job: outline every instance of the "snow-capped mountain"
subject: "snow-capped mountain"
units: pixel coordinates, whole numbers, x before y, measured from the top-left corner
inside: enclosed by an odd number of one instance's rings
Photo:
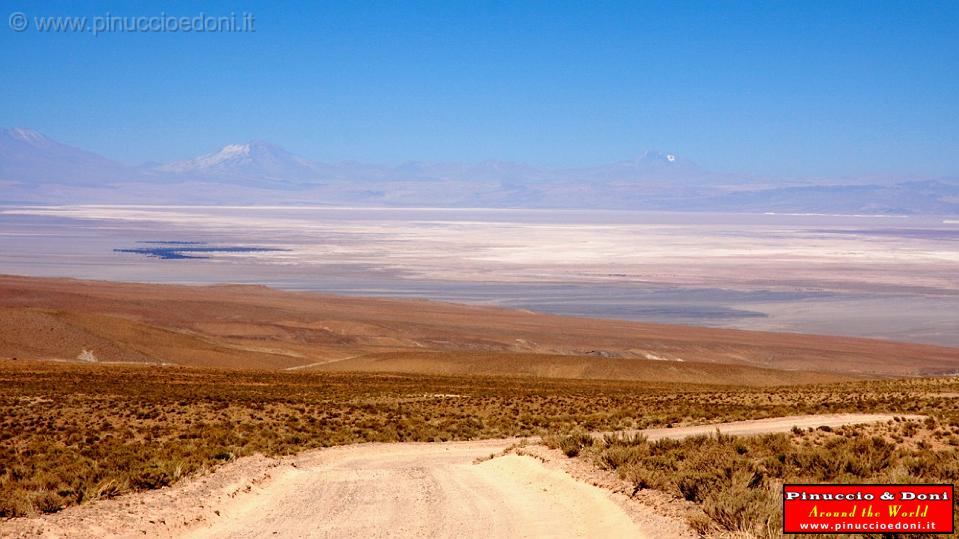
[[[391,167],[353,162],[316,163],[264,141],[225,145],[220,150],[183,161],[130,167],[85,150],[62,144],[36,131],[20,128],[0,130],[0,203],[130,203],[311,203],[412,206],[613,209],[639,210],[757,212],[901,213],[959,215],[959,178],[940,178],[935,181],[807,183],[789,186],[771,179],[759,184],[707,171],[675,153],[647,151],[634,159],[593,167],[571,169],[541,168],[515,162],[487,161],[474,164],[410,162]],[[188,183],[190,187],[170,187]]]
[[[262,141],[253,141],[245,144],[229,144],[217,151],[188,160],[174,162],[156,167],[152,170],[160,174],[170,175],[193,180],[208,180],[286,182],[308,182],[320,180],[324,173],[323,166],[291,153],[278,146]]]
[[[623,182],[649,182],[657,184],[691,184],[695,183],[710,184],[722,180],[719,176],[703,169],[694,163],[676,154],[658,151],[646,151],[634,159],[586,169],[580,169],[576,171],[580,176],[593,180],[609,180]]]
[[[394,166],[381,166],[353,162],[319,163],[294,154],[276,145],[260,140],[241,144],[229,144],[214,152],[176,162],[129,167],[93,153],[59,143],[36,131],[21,128],[0,130],[0,180],[34,183],[54,183],[68,185],[106,185],[118,182],[163,182],[194,181],[269,186],[309,184],[334,181],[351,182],[404,182],[408,181],[481,182],[514,186],[529,183],[604,181],[687,184],[708,180],[712,175],[674,154],[659,152],[647,152],[633,160],[595,167],[576,169],[546,169],[515,162],[487,161],[473,164],[409,162]]]
[[[60,143],[34,130],[22,128],[0,129],[0,181],[29,185],[45,183],[54,183],[64,185],[91,185],[135,179],[139,174],[137,170],[94,153]]]

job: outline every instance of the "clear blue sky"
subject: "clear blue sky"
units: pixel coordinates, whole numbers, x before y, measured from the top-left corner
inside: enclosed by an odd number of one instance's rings
[[[33,127],[61,140],[130,163],[185,158],[233,142],[264,138],[312,159],[393,163],[408,160],[474,161],[500,159],[558,166],[595,164],[630,158],[649,148],[679,153],[710,169],[778,177],[959,174],[959,2],[809,1],[709,2],[305,2],[295,9],[284,2],[204,3],[36,2],[4,0],[0,29],[0,127]],[[138,16],[254,13],[255,33],[115,33],[111,34],[12,32],[7,17],[18,10],[28,15]]]

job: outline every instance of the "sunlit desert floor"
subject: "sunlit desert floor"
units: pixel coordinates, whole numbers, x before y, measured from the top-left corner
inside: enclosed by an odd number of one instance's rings
[[[550,313],[748,329],[805,332],[884,338],[959,346],[959,223],[941,217],[677,214],[591,211],[392,209],[303,207],[103,206],[5,207],[0,207],[0,273],[133,281],[190,283],[231,282],[266,284],[282,288],[362,295],[416,297],[506,306]],[[161,259],[117,250],[157,245],[143,242],[192,242],[209,247],[258,247],[275,251],[199,253],[207,258]]]

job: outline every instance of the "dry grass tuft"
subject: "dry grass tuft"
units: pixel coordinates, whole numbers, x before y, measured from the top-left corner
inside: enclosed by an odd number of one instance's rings
[[[637,489],[656,489],[696,504],[703,512],[691,520],[692,527],[704,535],[736,533],[751,537],[770,538],[782,536],[782,509],[781,488],[783,483],[954,483],[959,477],[959,458],[956,447],[959,442],[959,400],[946,396],[959,385],[955,379],[885,382],[862,385],[859,393],[846,393],[849,407],[857,411],[882,408],[886,411],[906,410],[930,415],[923,421],[897,419],[884,424],[807,430],[795,429],[790,433],[748,437],[736,437],[719,434],[676,440],[667,439],[651,442],[642,437],[607,436],[593,445],[580,445],[578,434],[551,437],[546,441],[554,447],[576,447],[582,449],[574,452],[608,470],[615,470]],[[808,399],[817,400],[831,390],[825,386],[804,392]],[[876,399],[881,392],[887,397]],[[847,392],[855,386],[845,386]]]
[[[0,361],[0,518],[50,512],[90,500],[165,486],[194,473],[249,454],[285,455],[308,449],[359,442],[438,441],[543,435],[568,455],[585,455],[606,468],[619,471],[639,488],[658,488],[697,502],[710,514],[709,525],[727,529],[752,529],[763,524],[763,502],[779,480],[795,478],[851,480],[864,477],[959,478],[954,452],[959,440],[958,384],[953,380],[865,382],[815,386],[759,388],[586,380],[339,373],[291,373]],[[742,440],[725,437],[651,443],[641,437],[615,437],[594,441],[585,432],[701,424],[797,414],[855,412],[932,413],[934,419],[921,423],[902,421],[870,433],[847,428]]]

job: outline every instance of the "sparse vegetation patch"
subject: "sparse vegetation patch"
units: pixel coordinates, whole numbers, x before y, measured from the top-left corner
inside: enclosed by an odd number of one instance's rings
[[[755,388],[609,381],[339,373],[297,373],[0,361],[0,516],[9,517],[55,511],[84,501],[164,486],[194,473],[249,454],[284,455],[315,448],[360,442],[438,441],[544,435],[570,456],[584,456],[629,476],[639,488],[660,488],[700,503],[713,515],[716,527],[750,527],[757,519],[734,522],[722,516],[737,510],[722,503],[732,488],[744,489],[756,503],[779,480],[805,473],[811,477],[865,477],[901,468],[914,477],[946,477],[954,472],[955,447],[959,441],[954,381],[865,382],[801,387]],[[724,438],[650,444],[633,438],[594,443],[586,432],[677,426],[808,413],[856,412],[931,413],[931,423],[905,422],[882,433],[882,445],[843,429],[741,441]],[[686,458],[694,454],[710,455],[728,464],[721,475],[701,470],[709,460]],[[833,452],[852,455],[864,447],[872,451],[833,470]]]
[[[858,386],[859,393],[849,393],[856,385],[845,385],[847,402],[859,412],[883,402],[887,410],[898,408],[929,415],[924,421],[897,419],[886,424],[810,429],[793,429],[792,433],[745,437],[736,437],[719,434],[676,440],[649,441],[643,436],[608,435],[601,439],[584,438],[580,433],[547,437],[545,443],[570,455],[585,458],[602,468],[616,472],[639,489],[655,489],[696,504],[701,510],[689,523],[704,536],[735,534],[765,538],[781,537],[782,518],[781,486],[785,483],[955,483],[959,477],[959,402],[947,394],[958,382],[948,379],[875,383]],[[831,399],[837,395],[824,386],[803,391],[810,400]]]

